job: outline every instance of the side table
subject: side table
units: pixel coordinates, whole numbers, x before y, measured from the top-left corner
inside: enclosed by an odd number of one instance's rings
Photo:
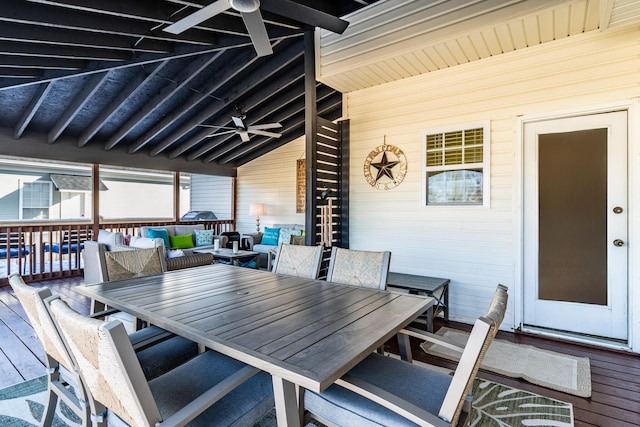
[[[449,279],[431,277],[392,272],[388,272],[387,285],[389,286],[406,289],[412,294],[423,294],[435,298],[435,304],[425,312],[426,316],[426,328],[428,332],[433,332],[433,317],[442,312],[445,322],[449,322]]]

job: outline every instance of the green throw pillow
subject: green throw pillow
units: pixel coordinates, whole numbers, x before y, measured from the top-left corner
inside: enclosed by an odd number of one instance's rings
[[[273,228],[265,227],[264,232],[264,234],[261,241],[261,244],[266,245],[270,245],[277,246],[279,238],[280,228]]]
[[[169,236],[170,241],[171,245],[171,248],[176,249],[186,249],[195,247],[194,246],[192,237],[191,233],[187,235],[173,236]]]
[[[147,230],[147,237],[152,238],[161,238],[165,241],[164,242],[166,248],[171,248],[171,243],[170,243],[168,231],[165,229],[156,229],[152,228]]]

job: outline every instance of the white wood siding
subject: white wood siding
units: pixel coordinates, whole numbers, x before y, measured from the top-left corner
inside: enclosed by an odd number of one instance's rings
[[[237,174],[237,230],[243,233],[256,232],[256,218],[249,215],[249,204],[254,203],[266,203],[267,214],[260,218],[260,227],[262,232],[265,226],[270,226],[274,224],[305,224],[305,215],[296,213],[296,159],[305,158],[305,149],[304,138],[300,138],[285,145],[239,168]]]
[[[189,210],[195,210],[212,211],[218,219],[232,219],[232,210],[233,178],[229,177],[191,174],[191,184],[190,195],[191,205]]]
[[[587,33],[354,92],[345,95],[346,115],[351,121],[350,243],[353,249],[392,250],[391,271],[451,278],[451,318],[468,323],[485,311],[492,293],[499,282],[513,288],[516,283],[516,247],[515,212],[516,176],[520,169],[513,160],[520,141],[516,140],[516,118],[521,115],[572,109],[626,100],[640,96],[640,30],[635,28],[615,31]],[[473,122],[488,119],[491,127],[491,207],[421,207],[420,133],[425,129]],[[388,144],[397,145],[408,157],[408,170],[404,183],[390,191],[375,190],[366,183],[362,171],[364,159],[373,148],[383,143],[384,134]],[[502,328],[514,326],[514,298]]]
[[[20,188],[23,183],[31,183],[40,180],[48,180],[48,174],[37,175],[17,172],[0,170],[0,221],[17,221],[19,218],[20,194]]]

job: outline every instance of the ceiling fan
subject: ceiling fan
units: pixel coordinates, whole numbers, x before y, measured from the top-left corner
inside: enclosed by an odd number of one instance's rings
[[[164,31],[174,34],[179,34],[188,29],[201,23],[206,20],[226,11],[232,9],[240,13],[258,56],[265,56],[273,53],[271,45],[260,10],[261,9],[292,19],[311,26],[323,28],[337,33],[342,34],[347,27],[349,23],[335,16],[296,2],[289,0],[217,0],[193,13],[164,28]]]
[[[246,125],[245,118],[246,120],[246,115],[240,111],[238,111],[238,115],[231,117],[234,125],[234,127],[201,124],[197,126],[214,128],[218,130],[206,136],[211,137],[228,134],[237,133],[241,138],[242,142],[248,142],[250,139],[250,134],[272,137],[273,138],[278,138],[282,136],[280,133],[265,131],[268,129],[275,129],[283,127],[280,123],[271,123],[252,125]]]

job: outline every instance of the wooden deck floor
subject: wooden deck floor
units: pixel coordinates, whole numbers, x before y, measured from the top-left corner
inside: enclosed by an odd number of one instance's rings
[[[574,406],[575,426],[590,426],[613,427],[640,426],[640,356],[520,334],[499,332],[498,338],[542,348],[590,358],[592,374],[592,398],[582,398],[536,386],[524,381],[508,378],[481,370],[480,377],[561,400],[571,402]],[[0,292],[0,388],[45,374],[43,361],[44,355],[40,345],[18,301],[8,287],[1,287]],[[67,278],[32,284],[36,286],[49,286],[53,292],[61,295],[72,307],[81,312],[89,313],[89,299],[76,293],[73,288],[82,283],[81,278]],[[415,358],[421,361],[451,368],[455,367],[450,362],[427,355],[419,349],[417,341],[412,341],[413,353]],[[449,327],[469,330],[471,326],[450,322]],[[435,328],[441,326],[438,319]]]

